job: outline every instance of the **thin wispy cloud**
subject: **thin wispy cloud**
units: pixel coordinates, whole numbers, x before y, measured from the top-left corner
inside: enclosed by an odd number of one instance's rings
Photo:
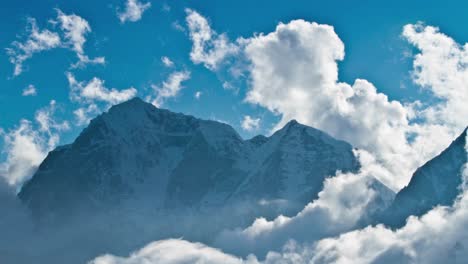
[[[37,25],[36,19],[32,18],[28,19],[27,35],[23,41],[19,40],[13,42],[10,48],[6,49],[11,63],[14,64],[14,76],[18,76],[23,72],[24,62],[32,58],[34,54],[57,48],[64,48],[74,51],[79,61],[71,65],[72,68],[83,67],[89,64],[105,64],[105,57],[89,58],[84,51],[84,45],[86,41],[86,35],[91,32],[91,28],[88,22],[83,18],[74,14],[66,14],[59,9],[56,9],[57,17],[50,20],[51,24],[58,25],[60,31],[45,29],[40,29]]]
[[[169,58],[165,56],[164,56],[160,58],[162,59],[161,60],[164,66],[169,68],[174,66],[174,62]]]
[[[122,12],[118,12],[117,14],[119,19],[121,23],[130,22],[134,22],[139,21],[142,17],[143,13],[151,7],[151,3],[149,2],[144,3],[137,0],[128,0],[125,2],[125,6]]]
[[[14,72],[14,76],[20,75],[23,71],[23,66],[24,62],[32,57],[36,53],[48,50],[59,47],[61,45],[61,41],[60,37],[57,33],[44,29],[42,30],[38,28],[36,20],[33,18],[29,18],[28,21],[27,34],[28,34],[24,42],[19,41],[15,41],[11,44],[12,48],[7,48],[7,53],[10,57],[9,58],[11,63],[15,65]]]
[[[25,88],[23,89],[22,94],[24,96],[35,96],[37,95],[37,91],[35,86],[31,84],[29,85]]]
[[[190,79],[191,73],[188,71],[175,71],[168,76],[167,80],[163,81],[161,85],[156,85],[154,84],[151,86],[156,96],[149,96],[148,98],[152,104],[159,107],[168,99],[171,98],[176,97],[184,87],[182,83]]]

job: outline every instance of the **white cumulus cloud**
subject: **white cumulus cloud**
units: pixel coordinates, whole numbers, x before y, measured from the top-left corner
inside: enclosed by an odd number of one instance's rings
[[[421,158],[417,155],[411,159],[405,158],[411,150],[406,138],[408,123],[408,110],[400,102],[388,100],[387,96],[378,92],[376,88],[366,80],[358,79],[352,85],[338,82],[338,61],[344,59],[344,45],[331,26],[308,22],[303,20],[296,20],[286,24],[280,23],[274,32],[267,34],[261,34],[246,40],[245,54],[251,63],[249,88],[246,101],[263,106],[273,112],[281,115],[281,120],[275,128],[281,127],[290,120],[295,119],[302,123],[321,129],[338,138],[346,140],[355,146],[369,151],[395,175],[403,173],[400,178],[386,178],[381,180],[394,189],[402,188],[408,181],[411,173],[429,154]],[[393,170],[397,164],[400,170]]]
[[[468,111],[466,104],[468,93],[466,82],[466,55],[465,46],[459,45],[451,38],[439,32],[437,28],[418,24],[405,26],[402,35],[422,52],[414,54],[414,71],[413,75],[415,83],[431,91],[437,103],[427,104],[418,101],[407,103],[391,100],[371,83],[363,79],[356,79],[352,85],[338,80],[338,61],[345,59],[344,45],[332,26],[319,24],[302,20],[294,20],[288,23],[279,23],[275,30],[267,34],[261,33],[249,38],[239,38],[234,45],[225,37],[221,46],[229,47],[234,52],[223,52],[224,48],[216,48],[212,43],[212,39],[221,36],[212,30],[207,20],[195,11],[187,10],[187,20],[192,33],[193,48],[191,54],[194,63],[204,62],[208,69],[214,70],[231,55],[237,55],[236,59],[248,62],[242,71],[246,71],[248,88],[245,100],[250,103],[261,105],[282,118],[274,130],[281,127],[287,122],[292,119],[325,131],[337,138],[345,140],[357,147],[369,151],[389,171],[380,180],[394,190],[398,190],[407,184],[414,170],[439,152],[466,127]],[[222,87],[229,87],[225,81]]]
[[[132,87],[126,89],[120,90],[115,89],[117,88],[110,88],[105,87],[105,82],[97,77],[92,78],[89,82],[78,82],[75,78],[72,73],[67,73],[67,76],[71,90],[71,97],[73,100],[80,101],[82,100],[90,102],[97,101],[105,102],[111,104],[117,104],[135,97],[137,90]]]
[[[115,88],[107,88],[104,81],[96,77],[93,78],[87,82],[81,81],[83,82],[77,81],[75,77],[72,73],[68,72],[66,75],[70,86],[70,99],[75,102],[79,103],[80,107],[73,112],[77,120],[77,124],[82,125],[88,123],[90,119],[103,110],[107,110],[110,106],[129,100],[137,95],[137,90],[133,87],[125,89],[119,90]]]

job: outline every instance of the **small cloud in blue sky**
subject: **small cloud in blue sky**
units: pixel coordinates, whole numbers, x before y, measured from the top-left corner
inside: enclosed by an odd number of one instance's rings
[[[151,7],[151,3],[149,2],[143,3],[137,0],[127,0],[123,12],[119,12],[117,13],[118,17],[121,22],[122,23],[129,22],[127,21],[134,22],[138,21],[141,19],[144,12]]]

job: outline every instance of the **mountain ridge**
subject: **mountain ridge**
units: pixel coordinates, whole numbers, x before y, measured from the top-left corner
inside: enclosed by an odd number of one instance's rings
[[[139,98],[134,98],[123,103],[113,106],[106,112],[94,118],[73,143],[52,150],[29,182],[24,185],[19,194],[20,199],[39,215],[45,212],[68,211],[75,206],[89,208],[118,204],[126,199],[151,200],[152,206],[158,208],[219,206],[237,199],[283,199],[299,203],[298,208],[317,197],[325,178],[333,176],[336,171],[357,172],[360,166],[349,143],[334,138],[324,132],[301,124],[293,120],[269,137],[261,135],[245,140],[229,125],[215,121],[199,119],[192,116],[157,108]]]

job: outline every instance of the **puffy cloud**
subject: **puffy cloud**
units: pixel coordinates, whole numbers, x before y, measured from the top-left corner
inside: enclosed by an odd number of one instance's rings
[[[6,132],[1,132],[0,134],[3,138],[5,145],[4,151],[6,154],[6,161],[0,165],[0,175],[4,177],[9,184],[15,186],[19,186],[33,174],[37,167],[46,156],[48,152],[58,145],[59,137],[59,132],[70,129],[67,121],[58,122],[54,116],[56,109],[56,102],[52,100],[48,106],[38,110],[35,115],[35,123],[25,119],[22,119],[17,127]]]
[[[96,77],[87,82],[81,82],[77,81],[72,73],[66,73],[70,88],[70,100],[80,103],[80,107],[73,112],[77,120],[78,125],[83,125],[88,123],[91,118],[98,114],[103,110],[105,110],[111,106],[128,100],[136,96],[137,90],[132,87],[126,89],[118,90],[114,88],[107,88],[104,81]]]
[[[81,17],[74,14],[67,15],[57,8],[57,19],[60,25],[61,30],[63,31],[66,42],[67,45],[76,53],[79,60],[77,64],[71,65],[74,67],[78,67],[83,66],[87,64],[104,64],[105,62],[104,57],[99,57],[92,59],[85,55],[83,47],[86,41],[86,34],[91,33],[91,28],[89,24],[86,20]]]
[[[234,44],[225,39],[224,46],[238,46],[231,49],[236,52],[220,52],[221,56],[214,56],[213,63],[204,63],[209,69],[216,70],[214,66],[224,62],[230,55],[237,54],[236,59],[247,62],[242,71],[248,71],[248,88],[246,102],[260,105],[281,116],[281,121],[275,126],[275,130],[292,119],[325,131],[335,137],[348,141],[356,147],[364,149],[372,153],[388,172],[380,180],[395,191],[406,185],[415,169],[442,150],[467,124],[466,116],[468,112],[466,104],[468,93],[465,83],[466,77],[466,49],[433,27],[426,27],[420,24],[404,26],[403,36],[422,51],[414,56],[414,79],[415,83],[429,89],[435,98],[432,104],[423,104],[419,101],[403,104],[397,101],[392,101],[369,82],[358,78],[352,85],[338,81],[338,62],[344,59],[344,45],[331,26],[296,19],[286,24],[281,22],[272,33],[259,34],[247,39],[241,38]],[[187,24],[197,25],[189,28],[198,33],[192,37],[193,47],[191,54],[216,54],[216,50],[223,51],[213,46],[205,48],[204,41],[211,43],[212,35],[219,36],[211,28],[206,19],[194,11],[188,9]],[[223,87],[230,87],[228,82],[224,82]]]
[[[120,90],[113,88],[110,89],[105,87],[105,82],[98,78],[94,77],[88,82],[78,82],[75,78],[72,73],[67,73],[67,76],[71,90],[71,99],[75,101],[79,101],[90,102],[98,101],[105,102],[111,104],[117,104],[135,97],[137,90],[132,87],[126,89]]]
[[[200,99],[200,98],[202,94],[202,92],[200,91],[196,91],[198,92],[195,92],[194,96],[197,100]]]
[[[27,60],[31,58],[33,54],[38,53],[42,51],[49,50],[61,46],[61,40],[59,35],[46,29],[42,30],[38,28],[36,20],[30,17],[28,20],[28,29],[27,27],[28,37],[24,42],[14,41],[11,48],[7,48],[7,53],[9,57],[10,62],[15,65],[14,74],[16,76],[21,74],[23,70],[23,63]]]
[[[382,173],[386,173],[369,153],[360,150],[358,156],[362,166],[358,174],[338,172],[336,176],[326,179],[323,190],[319,194],[317,200],[311,202],[300,212],[296,216],[290,217],[281,215],[270,221],[264,218],[259,218],[250,226],[242,230],[225,231],[220,235],[215,244],[228,251],[244,255],[252,253],[262,256],[272,250],[279,250],[290,239],[300,242],[311,242],[329,236],[333,236],[357,227],[358,222],[363,219],[366,213],[375,209],[371,207],[380,190],[375,187],[376,182],[374,177]]]
[[[119,19],[122,23],[124,23],[128,21],[135,22],[140,20],[141,19],[144,12],[151,7],[151,3],[150,2],[144,3],[142,3],[137,0],[127,0],[125,5],[125,9],[124,12],[120,13],[117,14]]]
[[[402,171],[406,172],[399,178],[386,178],[380,179],[394,189],[400,188],[409,181],[410,171],[423,161],[402,158],[410,151],[406,136],[406,129],[408,125],[408,111],[401,103],[388,100],[387,96],[378,92],[374,86],[365,80],[357,79],[353,85],[338,82],[338,61],[344,59],[344,45],[331,26],[312,23],[302,20],[296,20],[286,24],[280,23],[275,31],[266,35],[262,34],[246,40],[245,54],[251,63],[250,72],[250,87],[245,101],[263,106],[282,116],[277,128],[292,119],[326,131],[336,137],[351,142],[354,146],[368,150],[392,172],[398,172],[393,174],[397,175]],[[398,171],[392,168],[403,168]]]
[[[415,80],[417,84],[426,86],[432,90],[435,97],[443,99],[442,103],[423,105],[419,102],[404,104],[397,101],[390,101],[386,95],[377,91],[375,87],[366,80],[358,79],[352,85],[338,81],[338,69],[337,62],[344,59],[344,46],[332,27],[295,19],[287,24],[280,23],[274,32],[259,35],[243,40],[245,55],[251,64],[249,68],[250,80],[246,101],[254,104],[258,104],[281,116],[281,121],[277,124],[276,128],[293,119],[328,132],[335,137],[346,140],[355,146],[370,151],[388,171],[385,178],[379,179],[394,190],[398,190],[408,183],[412,172],[419,166],[442,150],[466,125],[465,114],[459,114],[468,112],[465,105],[467,90],[462,84],[463,76],[450,82],[451,88],[443,88],[447,81],[434,76],[459,76],[464,73],[463,64],[461,48],[452,40],[445,40],[449,45],[452,53],[457,51],[452,67],[441,67],[439,61],[450,56],[446,54],[430,55],[431,51],[443,52],[439,46],[423,49],[422,53],[415,56]],[[419,26],[409,25],[404,28],[404,36],[413,39],[413,43],[418,42],[417,34],[422,34],[423,30],[416,30]],[[426,34],[420,38],[432,39],[425,42],[431,44],[443,42],[439,40],[441,34],[435,31],[439,35]],[[443,93],[444,89],[451,90],[449,95]],[[439,113],[440,118],[434,119],[435,113]],[[435,71],[446,71],[436,75]],[[441,110],[449,107],[452,110]],[[418,44],[421,50],[423,44]],[[458,120],[452,122],[453,117]]]
[[[440,32],[438,28],[417,23],[404,26],[403,32],[403,36],[420,51],[414,56],[413,67],[414,65],[413,78],[415,83],[428,90],[437,98],[443,101],[432,107],[423,108],[422,115],[429,122],[435,124],[440,124],[455,128],[458,130],[467,126],[467,120],[466,115],[468,112],[468,87],[467,83],[468,79],[468,44],[461,45],[457,43],[450,37]]]
[[[205,18],[195,11],[190,9],[186,9],[187,16],[186,20],[189,31],[190,38],[193,44],[192,49],[190,53],[190,57],[193,62],[197,64],[203,63],[205,67],[212,70],[216,70],[220,64],[224,60],[229,56],[235,54],[239,51],[237,45],[231,43],[225,34],[218,34],[212,30],[206,18]]]
[[[25,88],[23,89],[22,94],[24,96],[33,96],[37,95],[37,91],[35,86],[31,84],[29,85]]]
[[[43,139],[38,132],[33,129],[30,121],[22,119],[20,125],[13,130],[3,135],[5,143],[5,151],[7,154],[7,159],[5,163],[3,163],[1,167],[2,173],[10,185],[18,185],[33,174],[37,167],[44,158],[46,154],[43,147],[46,146]]]
[[[121,264],[154,263],[168,264],[189,263],[214,263],[239,264],[244,263],[241,259],[231,255],[226,254],[218,250],[199,243],[192,243],[184,240],[172,239],[168,239],[151,243],[143,248],[133,253],[127,258],[118,257],[110,255],[103,255],[89,262],[91,264]]]
[[[254,131],[259,129],[260,125],[260,118],[252,118],[251,116],[247,115],[245,115],[241,123],[241,126],[244,130],[249,131]]]
[[[172,67],[174,66],[174,62],[169,58],[165,56],[164,55],[161,59],[161,60],[164,65],[164,66],[168,67]]]
[[[152,104],[159,107],[163,104],[166,99],[171,98],[177,96],[182,88],[183,88],[182,83],[190,78],[190,71],[176,71],[171,73],[166,81],[163,81],[162,85],[159,86],[155,85],[151,85],[156,94],[155,98],[147,97],[147,100],[150,100]]]

